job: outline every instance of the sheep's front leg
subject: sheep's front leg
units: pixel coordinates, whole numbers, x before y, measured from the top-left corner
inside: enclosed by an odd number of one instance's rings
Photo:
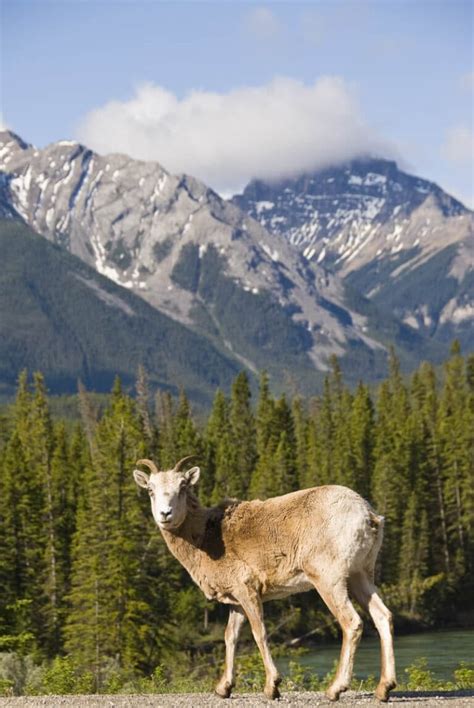
[[[245,613],[249,621],[253,635],[263,660],[266,676],[266,681],[264,691],[265,695],[272,700],[280,697],[278,686],[281,682],[281,678],[271,656],[267,640],[266,630],[263,619],[263,604],[261,598],[258,593],[252,590],[248,590],[245,594],[239,596],[238,598]]]
[[[224,671],[221,679],[215,688],[215,692],[220,696],[224,698],[230,697],[234,683],[234,663],[236,646],[241,629],[245,620],[245,615],[241,608],[237,606],[231,606],[228,621],[225,632],[225,648],[226,650]]]

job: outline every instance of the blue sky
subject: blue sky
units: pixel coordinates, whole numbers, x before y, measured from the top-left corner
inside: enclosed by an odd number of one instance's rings
[[[60,139],[79,138],[100,152],[125,151],[139,158],[158,160],[172,171],[188,171],[225,193],[240,188],[250,176],[273,176],[319,166],[367,151],[396,157],[407,169],[432,180],[474,207],[472,160],[474,62],[473,55],[473,3],[456,0],[351,0],[347,2],[211,2],[92,0],[2,0],[1,87],[2,122],[38,147]]]

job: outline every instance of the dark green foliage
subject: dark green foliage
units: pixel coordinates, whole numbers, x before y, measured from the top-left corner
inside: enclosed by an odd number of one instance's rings
[[[116,380],[105,408],[99,410],[83,386],[79,391],[81,424],[67,425],[51,416],[44,380],[36,373],[31,387],[25,372],[19,377],[16,400],[2,424],[0,439],[0,649],[25,662],[27,654],[48,663],[39,684],[30,691],[117,690],[141,676],[140,691],[163,687],[163,665],[169,672],[217,661],[208,651],[227,614],[216,604],[210,605],[166,548],[154,524],[147,499],[135,485],[131,474],[137,459],[150,456],[165,470],[186,454],[194,454],[202,468],[199,492],[203,504],[215,503],[225,496],[266,498],[309,486],[338,483],[353,487],[369,499],[386,520],[379,581],[396,618],[441,625],[447,615],[455,621],[455,609],[472,612],[473,568],[474,393],[471,357],[464,359],[455,343],[439,384],[432,365],[424,363],[408,382],[402,377],[398,361],[392,352],[389,375],[373,398],[362,382],[353,393],[346,387],[338,361],[334,358],[321,396],[312,400],[274,398],[267,374],[262,374],[257,404],[253,410],[248,377],[242,372],[234,380],[229,397],[217,389],[210,417],[198,423],[184,390],[176,400],[168,393],[159,392],[153,405],[144,368],[139,370],[134,400]],[[283,603],[270,603],[266,615],[278,638],[307,633],[309,621],[323,634],[331,626],[312,595],[301,595]]]
[[[56,392],[76,392],[78,377],[89,388],[99,391],[109,391],[117,373],[127,386],[134,384],[138,362],[148,370],[150,386],[177,393],[183,385],[193,400],[209,404],[216,386],[228,389],[239,368],[230,355],[221,353],[207,340],[159,312],[139,297],[116,285],[73,256],[37,236],[22,224],[0,220],[0,245],[2,253],[2,268],[0,276],[0,380],[11,392],[21,367],[41,370],[49,387]]]
[[[298,385],[306,382],[313,392],[317,388],[318,376],[307,354],[312,345],[312,339],[305,326],[294,322],[290,311],[286,310],[267,292],[254,293],[242,289],[241,285],[226,275],[226,260],[211,245],[200,256],[198,244],[187,244],[181,250],[180,257],[173,271],[173,279],[180,285],[198,296],[200,304],[193,313],[198,323],[211,338],[230,342],[233,350],[262,368],[267,367],[280,378],[283,370],[289,379],[292,371],[298,371]],[[278,385],[281,391],[287,382],[283,381]]]
[[[421,252],[421,247],[415,247],[413,248],[404,250],[388,258],[378,259],[374,259],[357,270],[351,273],[347,277],[347,282],[355,292],[369,292],[382,284],[389,288],[391,273],[399,268],[405,263],[409,262]]]
[[[132,262],[132,258],[130,253],[130,249],[124,242],[122,238],[118,238],[114,244],[113,248],[109,251],[108,256],[111,261],[118,267],[122,270],[127,270]]]
[[[171,251],[173,246],[173,241],[170,236],[162,241],[157,241],[153,246],[153,252],[156,262],[159,263],[167,257]]]
[[[237,453],[235,463],[235,496],[242,499],[247,495],[252,471],[256,461],[255,421],[251,405],[251,393],[248,376],[245,372],[241,372],[234,381],[231,392],[229,420],[232,439],[232,446]]]
[[[195,244],[189,243],[183,246],[181,250],[179,259],[174,268],[171,275],[172,279],[179,285],[185,289],[195,293],[199,285],[200,271],[200,267],[199,246]]]
[[[404,371],[411,371],[416,367],[421,358],[430,360],[436,363],[441,363],[447,354],[447,347],[440,341],[435,341],[428,336],[407,325],[395,316],[391,302],[374,298],[370,300],[364,297],[352,284],[350,275],[345,287],[345,301],[347,306],[365,317],[367,322],[367,333],[387,347],[396,345]],[[353,348],[350,355],[342,356],[341,365],[345,374],[352,381],[359,379],[380,379],[386,375],[386,355],[382,349],[368,351],[353,341]]]
[[[400,348],[407,345],[415,353],[422,343],[422,334],[428,335],[433,341],[425,341],[424,348],[429,347],[429,355],[425,348],[424,356],[433,360],[440,360],[440,355],[445,356],[448,342],[452,339],[454,330],[460,338],[464,347],[472,350],[474,339],[472,324],[469,318],[455,324],[440,321],[441,311],[454,296],[461,304],[465,295],[468,302],[472,292],[474,281],[474,273],[471,269],[466,272],[461,281],[450,273],[459,248],[458,244],[451,244],[416,266],[397,273],[396,277],[392,277],[392,273],[416,256],[419,248],[413,248],[381,260],[375,259],[362,268],[351,273],[347,278],[353,298],[362,297],[356,293],[373,291],[371,297],[373,313],[378,308],[387,314],[387,323],[381,323],[387,334],[391,333]],[[406,310],[412,310],[414,305],[420,300],[419,293],[423,292],[423,302],[430,302],[430,319],[428,324],[421,323],[421,333],[412,330],[412,346],[407,338],[410,328],[399,324],[395,317],[403,317]],[[371,331],[375,331],[371,321]],[[387,327],[389,321],[392,326]]]

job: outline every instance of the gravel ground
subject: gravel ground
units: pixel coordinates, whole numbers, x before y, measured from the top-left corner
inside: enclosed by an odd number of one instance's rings
[[[66,708],[162,708],[180,707],[195,708],[249,708],[255,706],[272,706],[276,708],[282,706],[327,706],[334,705],[322,693],[310,692],[286,693],[279,701],[269,701],[261,694],[238,694],[225,701],[211,694],[119,695],[95,695],[20,697],[0,699],[0,708],[28,708],[39,707],[50,708],[58,706]],[[430,692],[395,692],[391,696],[390,704],[403,704],[403,707],[414,706],[418,708],[436,708],[445,703],[451,708],[474,706],[474,691]],[[341,708],[345,705],[380,706],[381,704],[373,698],[373,694],[365,693],[349,692],[340,697],[339,704]]]

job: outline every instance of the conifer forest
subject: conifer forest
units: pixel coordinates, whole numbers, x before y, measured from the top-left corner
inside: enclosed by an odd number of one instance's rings
[[[4,655],[31,657],[37,664],[63,657],[92,677],[90,690],[103,690],[113,676],[150,676],[162,664],[211,665],[219,672],[228,608],[208,601],[168,551],[153,520],[147,494],[140,492],[131,475],[137,460],[146,456],[165,469],[192,453],[202,470],[198,490],[202,504],[213,505],[224,497],[265,498],[316,485],[341,484],[356,490],[386,519],[384,542],[379,558],[378,584],[395,618],[396,633],[413,626],[438,627],[461,625],[474,611],[473,549],[474,545],[474,355],[463,356],[455,342],[450,357],[439,370],[425,362],[409,378],[401,374],[396,357],[392,353],[389,376],[375,389],[361,382],[353,391],[346,386],[335,358],[319,397],[308,399],[273,396],[267,374],[261,374],[258,391],[252,393],[247,374],[236,376],[229,395],[217,390],[210,414],[195,415],[184,391],[177,400],[165,392],[150,393],[145,370],[139,369],[135,390],[126,392],[118,379],[104,403],[79,386],[77,418],[54,416],[42,374],[20,374],[15,402],[3,409],[0,425],[0,652]],[[308,634],[336,636],[337,629],[314,591],[264,605],[273,645]]]

